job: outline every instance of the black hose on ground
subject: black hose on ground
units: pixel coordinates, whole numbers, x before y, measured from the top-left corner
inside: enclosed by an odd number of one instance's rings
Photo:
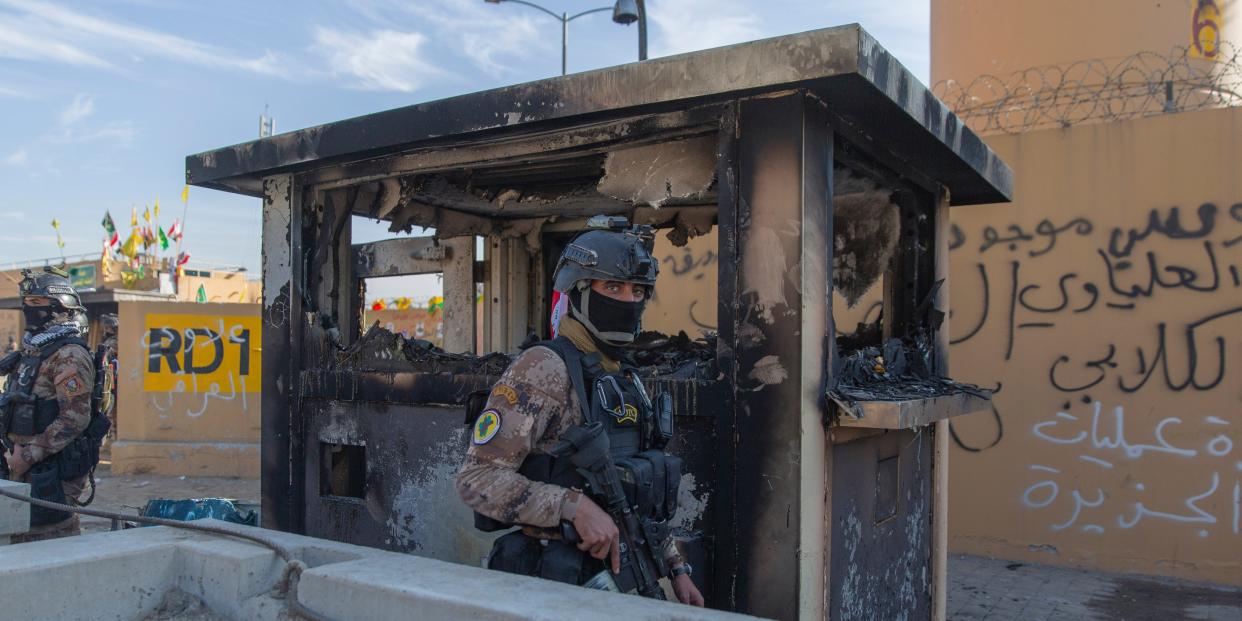
[[[35,498],[0,488],[0,495],[42,508],[113,520],[130,521],[143,524],[164,526],[243,539],[266,547],[272,550],[286,563],[281,574],[281,579],[277,586],[277,596],[285,599],[290,612],[311,621],[330,621],[329,619],[311,611],[301,604],[297,597],[297,588],[300,581],[301,574],[307,567],[304,562],[295,558],[289,550],[274,540],[259,533],[253,533],[222,526],[151,517],[128,515],[107,511],[57,503]]]

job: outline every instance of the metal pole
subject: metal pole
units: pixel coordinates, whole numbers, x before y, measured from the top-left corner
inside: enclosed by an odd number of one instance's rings
[[[562,74],[563,76],[567,74],[567,48],[568,28],[569,20],[567,12],[561,14],[562,28]]]
[[[636,0],[638,15],[639,59],[641,61],[647,60],[647,24],[645,6],[645,0]]]

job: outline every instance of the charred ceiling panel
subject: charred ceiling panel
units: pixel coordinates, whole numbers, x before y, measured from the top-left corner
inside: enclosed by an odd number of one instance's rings
[[[636,205],[660,206],[672,199],[703,197],[714,179],[716,159],[714,135],[692,139],[653,144],[615,150],[609,153],[605,165],[605,174],[597,186],[600,193]]]

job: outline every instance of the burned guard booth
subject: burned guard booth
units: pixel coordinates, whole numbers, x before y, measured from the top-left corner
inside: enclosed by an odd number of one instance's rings
[[[454,492],[453,479],[468,439],[464,404],[473,391],[486,390],[529,334],[547,337],[551,273],[561,247],[595,215],[619,215],[658,227],[677,243],[714,229],[718,239],[718,334],[707,342],[652,336],[639,358],[649,382],[675,394],[679,452],[686,461],[681,510],[674,524],[710,606],[779,618],[936,618],[945,615],[946,418],[987,407],[988,393],[944,379],[947,374],[948,206],[1008,201],[1012,173],[987,147],[860,27],[849,25],[560,77],[371,114],[187,157],[188,183],[263,198],[263,518],[268,527],[478,565],[490,545]],[[361,323],[365,278],[442,272],[445,303],[445,352]],[[881,318],[847,333],[834,325],[833,287],[855,296],[875,282],[883,293]],[[435,235],[351,244],[352,217],[384,220],[394,232],[429,226]]]

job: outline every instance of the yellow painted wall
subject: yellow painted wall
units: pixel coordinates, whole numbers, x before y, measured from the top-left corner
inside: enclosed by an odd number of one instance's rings
[[[949,78],[966,83],[978,76],[988,74],[1004,77],[1021,70],[1046,65],[1064,65],[1086,59],[1121,58],[1143,50],[1164,54],[1176,47],[1190,46],[1195,32],[1192,19],[1198,0],[931,0],[932,84]],[[1242,44],[1242,3],[1236,0],[1214,0],[1224,17],[1219,27],[1224,40]]]
[[[259,304],[191,304],[171,302],[123,302],[119,303],[118,363],[118,438],[112,446],[113,470],[120,473],[192,474],[206,476],[258,476],[261,417],[261,325]],[[187,361],[186,334],[196,330]]]
[[[1242,585],[1242,278],[1242,156],[1242,109],[1224,109],[987,138],[990,145],[1015,170],[1015,203],[954,209],[957,248],[952,251],[952,367],[955,377],[999,388],[995,413],[956,421],[957,443],[951,466],[951,532],[954,551],[1123,571],[1137,571]]]

